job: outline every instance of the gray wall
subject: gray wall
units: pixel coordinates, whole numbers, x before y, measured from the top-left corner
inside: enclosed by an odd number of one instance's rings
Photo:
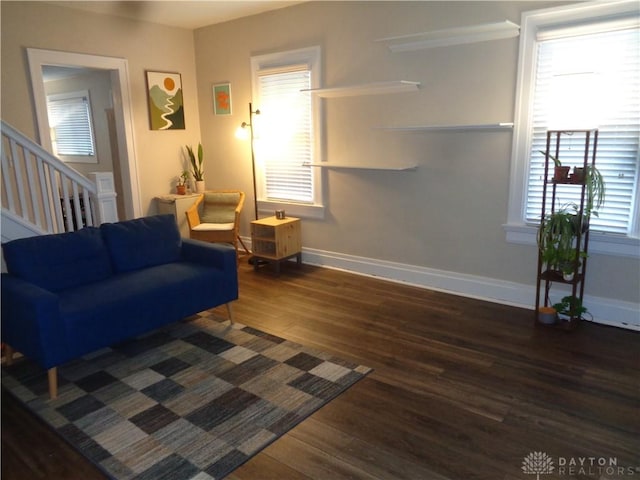
[[[303,245],[308,248],[452,273],[460,277],[470,275],[534,289],[536,247],[506,243],[502,226],[506,221],[512,133],[508,132],[427,133],[409,134],[375,132],[372,127],[380,125],[501,122],[513,120],[518,44],[518,38],[392,55],[384,45],[373,42],[377,38],[508,19],[519,24],[521,12],[560,4],[551,2],[312,2],[196,30],[187,30],[106,17],[33,2],[2,2],[2,117],[35,138],[36,124],[30,93],[25,46],[122,57],[128,59],[143,204],[149,213],[155,213],[154,196],[169,193],[174,177],[181,171],[180,154],[184,145],[202,140],[205,150],[205,176],[208,188],[240,188],[248,193],[241,234],[248,235],[252,209],[250,153],[247,143],[236,140],[233,132],[242,121],[248,121],[247,105],[251,98],[249,58],[254,55],[315,45],[323,47],[324,86],[329,87],[385,80],[412,80],[422,82],[418,93],[325,100],[325,150],[328,161],[359,162],[411,161],[420,165],[414,172],[325,171],[326,219],[303,221]],[[636,309],[640,301],[639,260],[594,254],[590,257],[586,292],[592,298]],[[168,132],[149,131],[144,69],[181,72],[184,87],[187,130]],[[211,85],[228,81],[232,84],[233,115],[213,116]]]
[[[324,88],[387,80],[409,80],[421,82],[420,92],[396,95],[325,99],[325,152],[328,162],[415,162],[420,166],[414,172],[398,172],[329,170],[324,172],[327,213],[325,220],[304,220],[303,243],[305,247],[529,285],[535,284],[536,248],[506,243],[502,225],[506,223],[512,134],[508,132],[389,133],[372,130],[373,126],[424,124],[469,124],[513,121],[519,38],[395,54],[373,39],[474,24],[508,20],[519,24],[521,12],[560,4],[556,3],[530,2],[314,2],[196,30],[195,41],[201,126],[205,151],[209,152],[208,179],[214,178],[216,187],[239,187],[251,193],[250,156],[246,143],[234,141],[233,132],[240,122],[248,121],[247,104],[251,99],[250,56],[320,44],[323,50]],[[586,291],[589,295],[639,303],[638,279],[640,270],[638,260],[592,254],[590,260]],[[212,83],[231,81],[234,109],[232,117],[216,117],[210,108]],[[246,214],[243,232],[247,232],[251,215]]]

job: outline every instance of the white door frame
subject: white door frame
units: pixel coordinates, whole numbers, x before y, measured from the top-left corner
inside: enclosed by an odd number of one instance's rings
[[[123,189],[125,214],[127,219],[142,217],[142,209],[137,160],[135,149],[132,112],[127,59],[30,48],[26,48],[28,57],[35,108],[41,146],[53,154],[48,118],[42,66],[81,67],[106,70],[111,72],[112,93],[118,141]]]

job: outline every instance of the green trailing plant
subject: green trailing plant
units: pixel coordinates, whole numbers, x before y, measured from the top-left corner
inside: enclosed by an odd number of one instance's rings
[[[196,181],[204,181],[203,162],[203,149],[201,144],[199,142],[197,152],[197,158],[192,147],[187,144],[186,148],[191,165],[192,169],[193,176]]]
[[[588,164],[584,173],[584,179],[586,190],[585,216],[588,218],[592,215],[598,216],[598,210],[604,205],[606,192],[606,187],[604,179],[600,171],[594,165]],[[548,157],[553,161],[556,168],[562,167],[561,161],[553,155],[539,149],[540,153]],[[584,167],[577,167],[578,170]]]
[[[591,215],[599,216],[597,210],[599,209],[604,205],[606,192],[606,186],[601,172],[593,165],[587,165],[585,174],[586,196],[585,214],[588,218]]]
[[[586,255],[583,253],[576,253],[576,244],[578,229],[577,212],[578,210],[576,204],[567,204],[558,210],[549,214],[545,215],[538,231],[537,243],[541,253],[542,259],[546,264],[548,269],[557,271],[565,269],[567,265],[573,265],[573,271],[576,271],[579,263],[579,257]]]
[[[583,314],[588,312],[587,308],[583,306],[581,299],[572,295],[562,297],[561,301],[553,305],[553,307],[559,315],[561,315],[572,318],[581,318]]]

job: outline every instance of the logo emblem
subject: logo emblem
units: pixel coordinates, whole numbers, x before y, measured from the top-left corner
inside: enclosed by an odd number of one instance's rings
[[[525,474],[536,474],[536,480],[540,480],[540,475],[549,474],[553,473],[554,467],[552,458],[543,452],[531,452],[524,458],[523,462],[522,469]]]

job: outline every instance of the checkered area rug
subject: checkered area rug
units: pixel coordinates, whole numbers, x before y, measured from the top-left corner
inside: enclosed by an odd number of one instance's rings
[[[24,358],[2,369],[2,385],[110,477],[122,480],[192,479],[205,480],[222,478],[370,372],[369,368],[348,362],[238,323],[219,322],[207,311],[196,318],[175,324],[135,340],[102,350],[58,368],[59,394],[57,399],[49,401],[46,372]]]

